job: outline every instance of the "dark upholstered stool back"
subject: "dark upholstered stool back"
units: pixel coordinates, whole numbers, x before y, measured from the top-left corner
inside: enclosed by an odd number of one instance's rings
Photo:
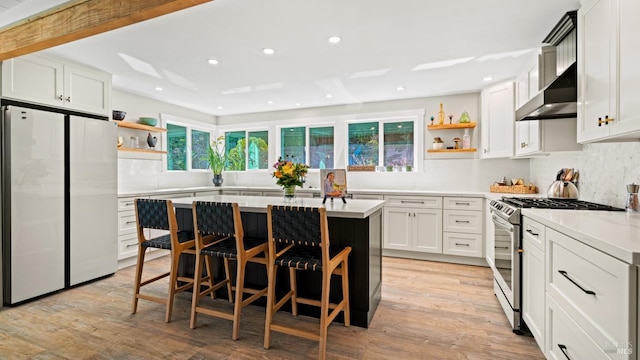
[[[273,238],[276,242],[283,243],[289,243],[299,245],[316,246],[320,246],[321,242],[321,235],[320,216],[318,208],[285,206],[273,206],[271,212],[273,234]]]
[[[137,214],[138,225],[143,228],[169,230],[169,226],[167,200],[153,199],[136,199],[135,203]]]
[[[198,201],[195,204],[197,228],[199,233],[203,235],[211,235],[234,236],[235,232],[233,208],[231,203],[204,202]]]

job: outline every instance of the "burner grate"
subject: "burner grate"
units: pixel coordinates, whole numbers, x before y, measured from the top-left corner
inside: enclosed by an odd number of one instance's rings
[[[523,208],[534,208],[557,209],[580,210],[593,210],[616,211],[625,211],[623,209],[601,204],[585,201],[573,199],[561,199],[539,198],[529,198],[507,197],[503,197],[502,201],[516,207]]]

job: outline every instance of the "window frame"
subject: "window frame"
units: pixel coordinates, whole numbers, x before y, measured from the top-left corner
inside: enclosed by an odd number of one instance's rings
[[[203,169],[192,169],[192,130],[208,133],[210,141],[215,138],[214,125],[201,122],[168,114],[161,114],[161,123],[164,128],[168,128],[168,124],[179,126],[186,128],[186,160],[187,166],[186,170],[172,170],[168,169],[168,156],[169,151],[168,146],[168,131],[162,133],[163,142],[162,149],[167,152],[167,156],[162,156],[162,171],[168,173],[195,172],[199,173],[206,172],[210,172],[211,168]]]
[[[267,139],[270,140],[271,138],[271,132],[268,126],[253,128],[245,129],[239,129],[235,128],[219,129],[218,133],[216,134],[216,138],[220,136],[224,137],[224,142],[226,147],[226,133],[231,132],[244,132],[246,141],[245,142],[245,149],[244,170],[228,170],[225,168],[224,172],[235,172],[250,171],[252,172],[257,171],[261,171],[265,172],[270,170],[272,164],[269,150],[268,153],[267,168],[263,169],[249,169],[248,162],[249,133],[256,132],[267,132]],[[269,140],[267,144],[269,149],[271,148]]]
[[[336,139],[337,135],[336,130],[336,122],[317,122],[319,123],[308,124],[290,123],[292,124],[282,125],[276,126],[276,152],[275,154],[277,159],[283,156],[281,153],[282,143],[281,133],[283,128],[301,127],[305,127],[305,164],[310,164],[310,153],[309,149],[310,143],[310,128],[318,128],[333,127],[333,138],[334,168],[337,164],[338,159],[337,152],[337,148]],[[308,170],[318,171],[320,168],[311,168]]]

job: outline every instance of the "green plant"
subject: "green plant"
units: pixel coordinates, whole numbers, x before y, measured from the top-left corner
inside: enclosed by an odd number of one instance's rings
[[[210,143],[207,150],[208,154],[209,167],[212,171],[214,175],[220,175],[224,168],[226,160],[223,143],[224,141],[224,136],[220,136],[214,142]]]

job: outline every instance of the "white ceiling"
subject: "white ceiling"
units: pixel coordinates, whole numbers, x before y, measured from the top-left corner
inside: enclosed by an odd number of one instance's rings
[[[44,51],[112,73],[115,88],[219,116],[224,115],[433,96],[477,91],[493,83],[514,77],[533,55],[532,49],[537,47],[565,12],[579,8],[579,0],[392,0],[217,0],[205,4]],[[39,0],[24,0],[12,9],[43,2]],[[330,44],[327,40],[332,34],[343,37],[339,44]],[[269,56],[262,53],[262,48],[275,48],[275,54]],[[8,21],[2,17],[11,11],[0,11],[0,27]],[[220,63],[214,66],[207,64],[209,58],[217,59]],[[485,76],[494,77],[490,83],[482,81]],[[61,1],[48,1],[54,6]],[[18,1],[0,0],[11,4]]]

